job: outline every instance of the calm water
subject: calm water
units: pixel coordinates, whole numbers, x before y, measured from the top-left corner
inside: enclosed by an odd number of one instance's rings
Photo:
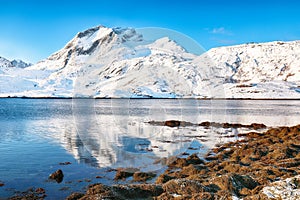
[[[66,99],[0,99],[0,159],[0,181],[5,184],[0,190],[0,199],[8,197],[20,191],[24,191],[32,187],[41,187],[45,189],[49,199],[62,199],[74,191],[81,191],[88,185],[95,182],[110,184],[114,183],[113,178],[115,172],[111,170],[120,167],[137,167],[144,171],[154,171],[158,173],[164,169],[164,165],[156,161],[161,158],[184,153],[199,153],[200,156],[205,154],[208,149],[219,143],[237,139],[225,137],[240,132],[250,131],[245,129],[205,129],[201,127],[188,127],[174,128],[149,125],[147,122],[152,120],[161,121],[169,119],[183,120],[196,123],[206,121],[240,123],[244,124],[257,123],[263,123],[270,127],[286,125],[295,125],[300,123],[300,101],[252,101],[248,100],[238,101],[162,100],[98,100],[78,99],[74,100]],[[59,183],[48,181],[48,175],[58,169],[62,169],[65,175],[63,182]],[[71,162],[71,165],[59,165],[64,162]]]

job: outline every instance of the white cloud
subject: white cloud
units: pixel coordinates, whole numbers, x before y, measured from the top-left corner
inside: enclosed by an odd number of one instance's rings
[[[217,28],[213,28],[210,32],[210,33],[215,34],[230,35],[232,35],[232,32],[228,30],[223,27],[219,27]]]
[[[216,34],[224,34],[225,32],[225,28],[223,27],[219,27],[221,28],[214,28],[211,33]]]

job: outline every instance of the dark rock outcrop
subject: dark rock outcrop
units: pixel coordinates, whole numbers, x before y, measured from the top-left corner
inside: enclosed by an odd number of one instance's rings
[[[50,173],[49,179],[54,180],[58,183],[61,183],[63,180],[64,175],[61,169],[58,169],[58,170],[51,174]]]

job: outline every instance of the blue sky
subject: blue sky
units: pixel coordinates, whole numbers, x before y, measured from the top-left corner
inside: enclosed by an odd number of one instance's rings
[[[9,59],[17,58],[35,63],[61,48],[80,31],[100,24],[109,27],[161,27],[176,30],[189,36],[195,40],[207,50],[214,47],[252,42],[265,42],[277,40],[300,40],[300,2],[296,1],[268,1],[258,0],[246,1],[196,0],[174,0],[170,1],[156,0],[149,1],[137,0],[83,0],[0,0],[0,55]]]

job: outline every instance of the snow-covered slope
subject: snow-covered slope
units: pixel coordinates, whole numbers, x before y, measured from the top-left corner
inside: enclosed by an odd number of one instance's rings
[[[229,47],[223,47],[212,49],[207,53],[214,62],[214,64],[224,80],[224,86],[227,97],[258,98],[286,98],[299,97],[300,87],[300,41],[284,42],[274,41],[276,42],[262,43],[252,43]]]
[[[79,33],[63,48],[46,59],[30,67],[3,74],[0,70],[0,81],[1,85],[10,78],[11,84],[0,88],[0,96],[67,97],[152,97],[178,98],[183,97],[212,98],[300,98],[300,42],[274,42],[258,44],[253,43],[229,47],[214,48],[199,56],[187,52],[173,40],[165,37],[152,41],[146,39],[133,28],[110,28],[98,26]]]

